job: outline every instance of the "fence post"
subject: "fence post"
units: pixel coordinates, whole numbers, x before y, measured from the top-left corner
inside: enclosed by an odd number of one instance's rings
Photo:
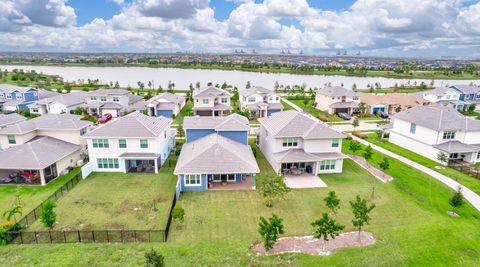
[[[108,243],[110,243],[109,239],[109,235],[108,230],[106,230],[107,242]]]
[[[95,237],[95,233],[93,229],[92,232],[92,234],[93,242],[96,243]]]
[[[36,221],[37,218],[36,211],[36,207],[33,211],[34,217]]]
[[[77,230],[78,237],[79,243],[83,242],[81,240],[80,232],[81,231]]]
[[[49,231],[49,235],[50,243],[52,243],[52,239],[51,232],[49,229],[48,233]]]
[[[120,230],[121,236],[121,241],[123,244],[123,230]]]
[[[67,243],[66,234],[65,230],[64,232],[63,230],[64,239],[64,243]]]
[[[151,242],[151,238],[150,235],[151,231],[149,229],[148,233],[148,237],[149,243]]]
[[[136,230],[134,230],[134,240],[135,244],[137,241],[137,237]]]
[[[24,244],[22,231],[18,232],[20,233],[20,239],[22,244]]]
[[[38,245],[38,242],[37,231],[34,231],[35,241]]]

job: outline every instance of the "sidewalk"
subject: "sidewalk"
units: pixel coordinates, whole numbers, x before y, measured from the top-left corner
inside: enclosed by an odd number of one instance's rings
[[[456,191],[460,187],[462,188],[462,192],[466,200],[470,203],[480,212],[480,196],[468,188],[464,186],[450,178],[433,170],[411,160],[392,152],[371,143],[362,139],[353,136],[353,139],[365,145],[370,145],[373,149],[398,160],[408,165],[429,175]]]

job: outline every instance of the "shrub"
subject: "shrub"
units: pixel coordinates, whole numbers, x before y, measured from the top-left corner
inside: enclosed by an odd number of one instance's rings
[[[331,119],[327,117],[328,116],[321,114],[323,115],[319,115],[318,118],[319,119],[324,122],[330,122],[331,120]]]
[[[163,255],[162,255],[155,250],[153,249],[151,249],[151,250],[145,253],[145,266],[152,267],[163,267],[165,266],[164,259]]]
[[[267,219],[263,217],[260,217],[260,220],[259,227],[258,231],[262,237],[263,241],[263,244],[266,250],[270,250],[274,245],[278,239],[278,235],[286,233],[285,232],[283,222],[283,220],[273,213],[271,217]]]
[[[173,209],[172,212],[172,219],[179,222],[179,223],[183,223],[184,221],[185,211],[181,205],[177,203]]]
[[[353,131],[352,134],[353,135],[359,138],[363,139],[367,139],[368,137],[369,136],[359,131]]]
[[[56,221],[56,214],[54,210],[54,209],[56,206],[56,204],[50,199],[44,203],[41,213],[41,221],[44,226],[49,228],[52,229]]]

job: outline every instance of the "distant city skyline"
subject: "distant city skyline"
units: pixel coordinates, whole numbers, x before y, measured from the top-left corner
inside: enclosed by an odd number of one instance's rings
[[[260,54],[279,54],[282,50],[313,55],[334,55],[339,51],[354,55],[359,52],[364,56],[411,57],[437,57],[448,56],[480,58],[480,0],[425,0],[421,1],[399,0],[251,0],[2,0],[0,4],[0,51],[37,52],[97,52],[172,53],[176,52],[197,53],[232,53],[236,50],[248,52],[254,50]]]

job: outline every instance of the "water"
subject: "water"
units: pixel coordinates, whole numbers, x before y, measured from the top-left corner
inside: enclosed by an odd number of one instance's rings
[[[299,85],[306,84],[307,88],[322,87],[329,83],[333,86],[339,86],[343,85],[346,88],[351,89],[354,82],[359,89],[366,88],[370,84],[380,83],[383,88],[392,87],[396,84],[413,85],[416,81],[419,85],[422,81],[429,85],[432,80],[416,79],[403,79],[376,77],[360,77],[336,76],[284,74],[272,73],[261,73],[236,71],[160,68],[134,67],[68,67],[46,66],[0,66],[1,69],[6,69],[10,70],[15,69],[34,70],[40,73],[59,75],[69,82],[78,81],[80,78],[87,82],[87,79],[98,80],[102,83],[118,82],[123,87],[129,86],[134,87],[138,87],[137,82],[142,81],[147,89],[148,80],[153,82],[153,88],[158,88],[159,85],[166,89],[169,81],[174,83],[176,89],[188,89],[191,82],[194,86],[198,80],[203,87],[209,82],[216,84],[222,84],[225,82],[243,89],[249,80],[251,85],[262,86],[272,90],[276,80],[282,85]],[[435,80],[435,86],[440,86],[460,84],[480,83],[480,80]]]

